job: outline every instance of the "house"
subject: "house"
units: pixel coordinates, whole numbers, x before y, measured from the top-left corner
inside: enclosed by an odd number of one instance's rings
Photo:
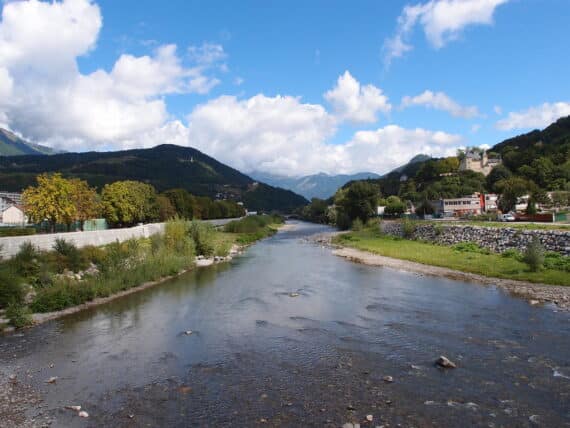
[[[499,198],[497,194],[481,194],[482,198],[482,210],[485,212],[494,212],[498,210],[498,200]]]
[[[27,223],[27,219],[21,206],[16,205],[12,205],[4,210],[1,214],[2,217],[0,221],[4,224],[15,225],[23,225]]]
[[[436,214],[445,217],[458,217],[468,215],[480,215],[482,211],[482,204],[480,195],[476,194],[477,195],[466,196],[459,198],[441,199],[430,202]]]
[[[465,155],[461,161],[459,169],[461,171],[471,170],[472,171],[481,173],[487,176],[495,166],[500,165],[502,161],[498,154],[489,158],[486,151],[472,148],[466,150]]]

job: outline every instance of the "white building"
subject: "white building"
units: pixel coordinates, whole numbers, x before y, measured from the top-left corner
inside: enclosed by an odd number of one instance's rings
[[[27,223],[27,219],[22,209],[15,205],[13,205],[2,211],[1,216],[2,216],[1,221],[3,224],[16,225],[24,225]]]

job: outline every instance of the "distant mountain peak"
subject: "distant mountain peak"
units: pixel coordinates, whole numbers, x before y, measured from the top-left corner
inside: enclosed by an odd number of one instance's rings
[[[36,155],[47,155],[56,153],[56,151],[48,147],[29,142],[19,137],[15,133],[0,127],[0,156]]]

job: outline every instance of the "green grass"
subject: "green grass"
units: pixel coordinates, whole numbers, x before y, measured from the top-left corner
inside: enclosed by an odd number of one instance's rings
[[[542,223],[532,223],[532,224],[512,222],[475,221],[457,221],[453,222],[441,221],[434,221],[433,224],[457,226],[475,226],[486,227],[507,228],[511,228],[525,230],[555,230],[570,231],[570,224]]]
[[[570,276],[567,271],[545,268],[537,272],[531,272],[526,264],[511,257],[503,257],[498,254],[486,254],[479,252],[471,252],[459,251],[451,247],[437,245],[423,242],[400,239],[381,235],[374,231],[367,230],[360,232],[353,232],[341,235],[336,238],[336,242],[341,245],[371,252],[384,256],[400,259],[472,273],[492,277],[558,285],[570,286]]]

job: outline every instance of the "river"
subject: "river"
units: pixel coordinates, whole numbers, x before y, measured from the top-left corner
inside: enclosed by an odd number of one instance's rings
[[[531,305],[492,287],[355,264],[332,255],[330,249],[305,241],[307,235],[327,231],[327,227],[292,221],[293,228],[258,243],[233,261],[194,271],[139,293],[0,339],[0,364],[6,373],[18,373],[18,379],[33,386],[42,395],[43,407],[30,409],[27,416],[49,415],[55,426],[338,426],[351,422],[367,426],[442,427],[491,426],[570,426],[570,314]],[[459,368],[445,371],[432,364],[440,354],[456,362]],[[89,414],[89,418],[80,418],[65,405],[81,405]],[[49,377],[58,377],[56,384],[45,383]],[[364,421],[371,414],[374,422]]]

